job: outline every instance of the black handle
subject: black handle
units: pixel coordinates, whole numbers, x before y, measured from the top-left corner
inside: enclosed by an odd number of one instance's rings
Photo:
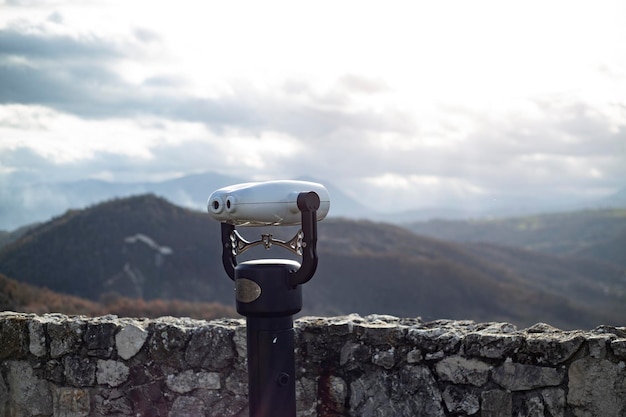
[[[222,248],[222,262],[225,270],[230,279],[234,281],[235,277],[234,271],[237,264],[236,257],[234,253],[233,243],[231,239],[232,233],[235,229],[234,225],[226,223],[221,223],[221,238],[223,247]]]
[[[318,193],[312,192],[301,192],[297,198],[297,204],[298,208],[301,212],[301,228],[303,233],[302,246],[302,263],[299,269],[293,273],[290,279],[290,283],[292,287],[308,282],[312,277],[317,269],[318,259],[316,248],[317,240],[317,211],[320,206],[320,199]],[[235,278],[234,270],[237,265],[236,256],[233,246],[232,234],[235,229],[234,225],[227,223],[221,223],[222,255],[222,263],[227,274],[233,281]]]
[[[303,192],[298,195],[297,200],[298,207],[301,212],[301,228],[303,232],[303,258],[301,266],[297,271],[292,274],[290,282],[293,287],[306,283],[311,279],[317,269],[318,259],[316,248],[317,240],[317,211],[320,206],[320,199],[317,193],[313,192]]]

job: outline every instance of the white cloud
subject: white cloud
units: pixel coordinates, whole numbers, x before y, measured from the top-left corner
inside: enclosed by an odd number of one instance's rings
[[[256,179],[309,175],[327,179],[349,190],[355,196],[380,196],[402,207],[500,194],[598,194],[626,186],[626,6],[620,1],[503,3],[498,1],[456,2],[318,2],[311,4],[277,1],[243,3],[181,0],[175,4],[164,2],[6,1],[0,19],[0,76],[5,83],[0,91],[0,163],[4,172],[20,170],[40,171],[44,177],[71,179],[81,177],[142,180],[209,170]]]

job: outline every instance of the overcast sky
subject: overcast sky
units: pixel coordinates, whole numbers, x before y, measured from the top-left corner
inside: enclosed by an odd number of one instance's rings
[[[21,177],[56,182],[92,178],[116,181],[158,180],[207,170],[254,180],[310,176],[334,183],[359,200],[380,209],[404,209],[476,200],[555,199],[599,198],[626,187],[626,3],[622,1],[378,1],[214,1],[0,0],[0,180],[4,185]]]

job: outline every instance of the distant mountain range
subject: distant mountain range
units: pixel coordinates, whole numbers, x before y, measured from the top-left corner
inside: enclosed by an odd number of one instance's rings
[[[556,213],[497,219],[457,220],[434,220],[408,223],[404,226],[416,233],[455,242],[479,242],[516,247],[551,254],[589,258],[620,265],[626,270],[626,209],[605,209],[601,210],[590,210],[562,213]]]
[[[622,325],[626,320],[626,285],[623,266],[606,260],[543,253],[494,244],[454,243],[418,235],[404,228],[386,223],[330,218],[319,223],[319,267],[315,276],[304,288],[304,314],[336,315],[355,312],[361,314],[379,313],[408,317],[420,316],[427,320],[443,318],[485,321],[507,321],[523,327],[541,321],[563,328],[590,328],[601,324]],[[202,212],[180,207],[152,194],[112,200],[80,210],[73,210],[21,233],[19,237],[9,234],[12,241],[0,249],[0,273],[24,283],[99,302],[122,297],[234,304],[233,285],[222,269],[219,225]],[[287,257],[286,253],[255,248],[246,257]],[[259,239],[261,228],[239,228],[250,239]],[[294,233],[291,228],[273,228],[277,235]]]
[[[180,206],[202,211],[206,210],[205,205],[209,195],[215,190],[230,185],[249,181],[249,180],[212,173],[202,173],[159,182],[126,183],[102,181],[93,179],[62,183],[34,183],[17,181],[13,184],[0,188],[0,230],[13,230],[19,227],[49,220],[53,217],[61,215],[67,210],[87,207],[111,199],[149,193],[163,197]],[[372,213],[332,185],[324,182],[332,197],[332,216],[348,216],[353,218],[372,217]],[[317,181],[311,178],[299,178],[304,180]]]
[[[61,215],[67,210],[88,207],[106,200],[148,193],[163,197],[177,205],[202,211],[209,194],[216,189],[250,180],[208,172],[157,182],[126,183],[120,182],[110,182],[93,179],[60,183],[44,183],[17,175],[11,176],[4,184],[0,184],[0,230],[13,230],[19,227],[49,220],[53,217]],[[626,188],[611,197],[600,201],[572,202],[549,206],[526,200],[517,201],[507,200],[504,205],[495,205],[490,202],[479,201],[467,202],[451,207],[429,207],[394,213],[382,213],[377,211],[374,205],[368,207],[358,202],[330,181],[304,177],[299,179],[321,182],[327,187],[331,195],[331,209],[329,216],[371,220],[397,223],[435,219],[459,219],[513,216],[548,211],[561,211],[586,208],[615,207],[626,207]]]

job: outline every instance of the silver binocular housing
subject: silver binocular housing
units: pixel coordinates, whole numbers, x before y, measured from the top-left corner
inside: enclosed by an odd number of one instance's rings
[[[316,214],[317,221],[324,219],[328,213],[330,206],[330,198],[327,190],[322,184],[306,181],[281,180],[275,181],[243,183],[222,188],[213,192],[208,199],[207,206],[208,213],[217,221],[238,226],[263,226],[296,225],[301,223],[301,213],[297,203],[298,195],[302,193],[313,192],[319,196],[320,204]]]

